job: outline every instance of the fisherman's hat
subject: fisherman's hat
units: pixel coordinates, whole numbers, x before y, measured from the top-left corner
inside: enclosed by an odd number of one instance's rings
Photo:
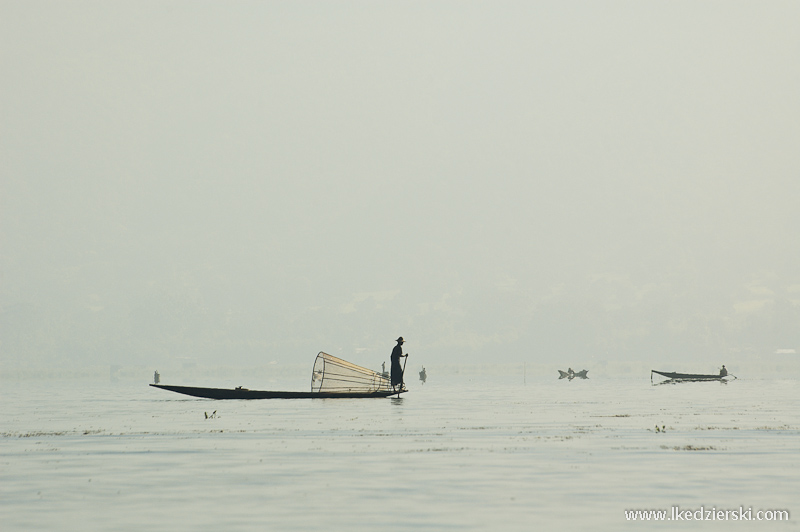
[[[404,343],[404,340],[402,336],[400,337],[395,341],[402,343]]]

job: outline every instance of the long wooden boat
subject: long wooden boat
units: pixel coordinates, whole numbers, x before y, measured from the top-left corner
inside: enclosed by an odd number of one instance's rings
[[[342,398],[383,398],[408,392],[404,386],[397,390],[392,387],[390,381],[384,375],[321,352],[317,356],[312,374],[311,392],[249,390],[242,387],[231,389],[152,384],[150,386],[161,389],[195,397],[214,399],[241,399],[245,400],[260,399],[290,399],[313,398],[325,399]]]
[[[722,380],[730,376],[728,375],[687,374],[672,372],[663,372],[655,370],[651,370],[651,378],[653,373],[675,380],[686,380],[701,381]]]
[[[406,392],[406,388],[400,391],[387,390],[379,390],[372,392],[307,392],[251,390],[243,388],[225,389],[154,384],[150,384],[150,386],[195,397],[214,399],[288,399],[311,398],[368,398],[387,397]]]

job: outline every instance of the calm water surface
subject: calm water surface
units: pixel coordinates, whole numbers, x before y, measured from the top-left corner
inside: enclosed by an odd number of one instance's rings
[[[649,379],[563,381],[492,377],[432,376],[424,386],[417,382],[402,399],[215,401],[190,398],[138,384],[2,383],[0,422],[0,524],[3,531],[263,530],[552,530],[558,527],[574,530],[800,530],[800,384],[795,380],[738,380],[728,384],[704,383],[652,386]],[[626,522],[623,510],[672,508],[789,509],[790,522]]]

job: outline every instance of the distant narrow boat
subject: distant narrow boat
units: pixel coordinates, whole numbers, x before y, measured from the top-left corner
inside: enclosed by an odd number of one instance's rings
[[[317,356],[312,374],[311,392],[305,392],[252,390],[240,387],[229,389],[150,384],[150,386],[191,396],[212,399],[287,399],[310,398],[374,398],[398,395],[407,391],[405,387],[398,390],[393,389],[389,380],[381,374],[332,356],[321,351]]]
[[[653,373],[675,380],[703,381],[722,380],[730,376],[731,375],[723,375],[715,374],[717,375],[697,374],[688,374],[672,372],[663,372],[655,370],[651,370],[651,380]]]

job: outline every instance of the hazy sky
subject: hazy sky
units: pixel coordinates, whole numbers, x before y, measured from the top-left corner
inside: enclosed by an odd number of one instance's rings
[[[428,2],[45,2],[0,0],[0,365],[159,364],[185,356],[206,364],[310,363],[319,349],[374,367],[386,360],[398,334],[418,362],[553,360],[696,359],[715,365],[732,349],[763,351],[800,346],[800,2]]]

